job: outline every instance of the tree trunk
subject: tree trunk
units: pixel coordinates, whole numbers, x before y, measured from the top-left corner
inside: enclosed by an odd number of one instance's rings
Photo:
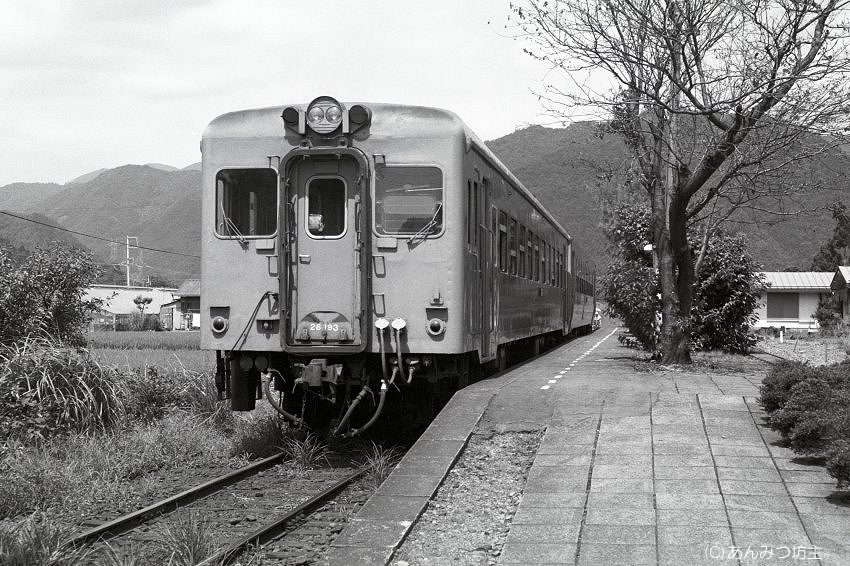
[[[663,269],[662,280],[662,298],[670,294],[671,300],[663,300],[664,305],[671,304],[665,320],[662,316],[662,333],[661,340],[662,364],[691,364],[691,360],[689,339],[691,331],[691,318],[690,313],[693,301],[694,287],[693,260],[687,238],[687,227],[679,210],[681,205],[675,195],[670,202],[668,245],[665,252],[670,256]]]

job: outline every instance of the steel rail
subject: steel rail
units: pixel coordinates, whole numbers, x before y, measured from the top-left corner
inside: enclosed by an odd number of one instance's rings
[[[240,480],[245,477],[270,467],[284,458],[285,453],[278,453],[247,466],[218,477],[131,513],[119,517],[89,530],[69,540],[65,546],[78,546],[98,541],[108,540],[135,528],[151,517],[163,514],[216,492]]]
[[[232,564],[240,555],[251,547],[261,545],[271,540],[290,522],[298,516],[319,506],[367,472],[369,468],[362,468],[326,489],[272,522],[262,526],[197,564],[196,566],[226,566]]]
[[[767,352],[762,349],[758,348],[748,353],[749,356],[762,361],[771,365],[787,361],[792,361],[784,357],[774,354]]]

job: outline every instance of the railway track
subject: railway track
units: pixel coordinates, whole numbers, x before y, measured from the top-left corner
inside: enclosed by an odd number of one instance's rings
[[[262,556],[256,563],[268,564],[280,561],[284,563],[306,563],[312,561],[313,557],[300,554],[301,545],[297,546],[295,553],[283,551],[279,549],[267,549],[262,546],[275,540],[280,545],[288,529],[299,522],[303,525],[309,522],[307,515],[326,506],[337,504],[332,500],[367,472],[366,468],[361,468],[325,489],[282,516],[272,520],[234,541],[225,548],[199,563],[198,566],[226,566],[232,564],[244,553],[251,551]],[[332,528],[338,525],[334,522],[322,521],[321,526],[329,525],[328,534],[338,533],[342,527]],[[322,549],[320,547],[312,546],[314,551]],[[313,523],[322,519],[320,515]]]
[[[303,554],[325,548],[342,529],[349,518],[369,497],[365,488],[353,484],[369,470],[365,467],[357,468],[345,465],[339,467],[296,470],[279,466],[285,458],[285,454],[278,454],[226,474],[141,509],[106,522],[83,532],[67,542],[69,546],[89,549],[92,563],[108,548],[113,555],[135,557],[144,552],[149,563],[169,562],[162,542],[176,523],[179,529],[193,524],[195,532],[206,540],[208,557],[198,564],[231,564],[250,548],[256,548],[275,539],[279,539],[266,553],[263,564],[303,562]],[[305,524],[311,527],[308,534],[297,532]],[[317,510],[326,516],[315,516]]]
[[[769,353],[761,349],[757,349],[747,354],[751,357],[758,359],[767,363],[773,365],[790,360],[781,356],[775,354]]]
[[[151,519],[158,516],[178,509],[223,489],[237,482],[246,477],[267,469],[282,461],[285,457],[285,453],[279,453],[252,464],[198,485],[175,495],[159,501],[137,511],[123,515],[86,531],[68,541],[68,545],[77,547],[97,541],[104,542],[131,530]]]

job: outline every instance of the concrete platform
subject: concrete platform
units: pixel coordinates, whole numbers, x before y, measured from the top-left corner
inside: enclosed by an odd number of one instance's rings
[[[348,528],[335,540],[330,564],[387,564],[463,449],[473,430],[514,431],[546,428],[500,558],[500,564],[640,565],[759,564],[850,565],[850,502],[821,467],[802,464],[791,450],[778,446],[778,435],[763,426],[761,407],[755,401],[763,372],[711,375],[697,371],[636,372],[633,359],[635,351],[621,347],[614,336],[618,329],[604,328],[590,336],[579,338],[499,377],[478,383],[459,391]]]

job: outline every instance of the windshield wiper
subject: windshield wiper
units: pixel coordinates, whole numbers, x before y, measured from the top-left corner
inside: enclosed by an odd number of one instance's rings
[[[434,214],[430,220],[408,240],[408,246],[412,247],[416,245],[421,241],[425,239],[430,232],[437,224],[437,218],[442,209],[442,202],[439,202],[434,213]]]
[[[219,202],[219,205],[224,225],[227,230],[229,236],[235,236],[241,245],[245,245],[247,241],[243,234],[242,234],[233,221],[226,213],[223,204],[223,202]]]

